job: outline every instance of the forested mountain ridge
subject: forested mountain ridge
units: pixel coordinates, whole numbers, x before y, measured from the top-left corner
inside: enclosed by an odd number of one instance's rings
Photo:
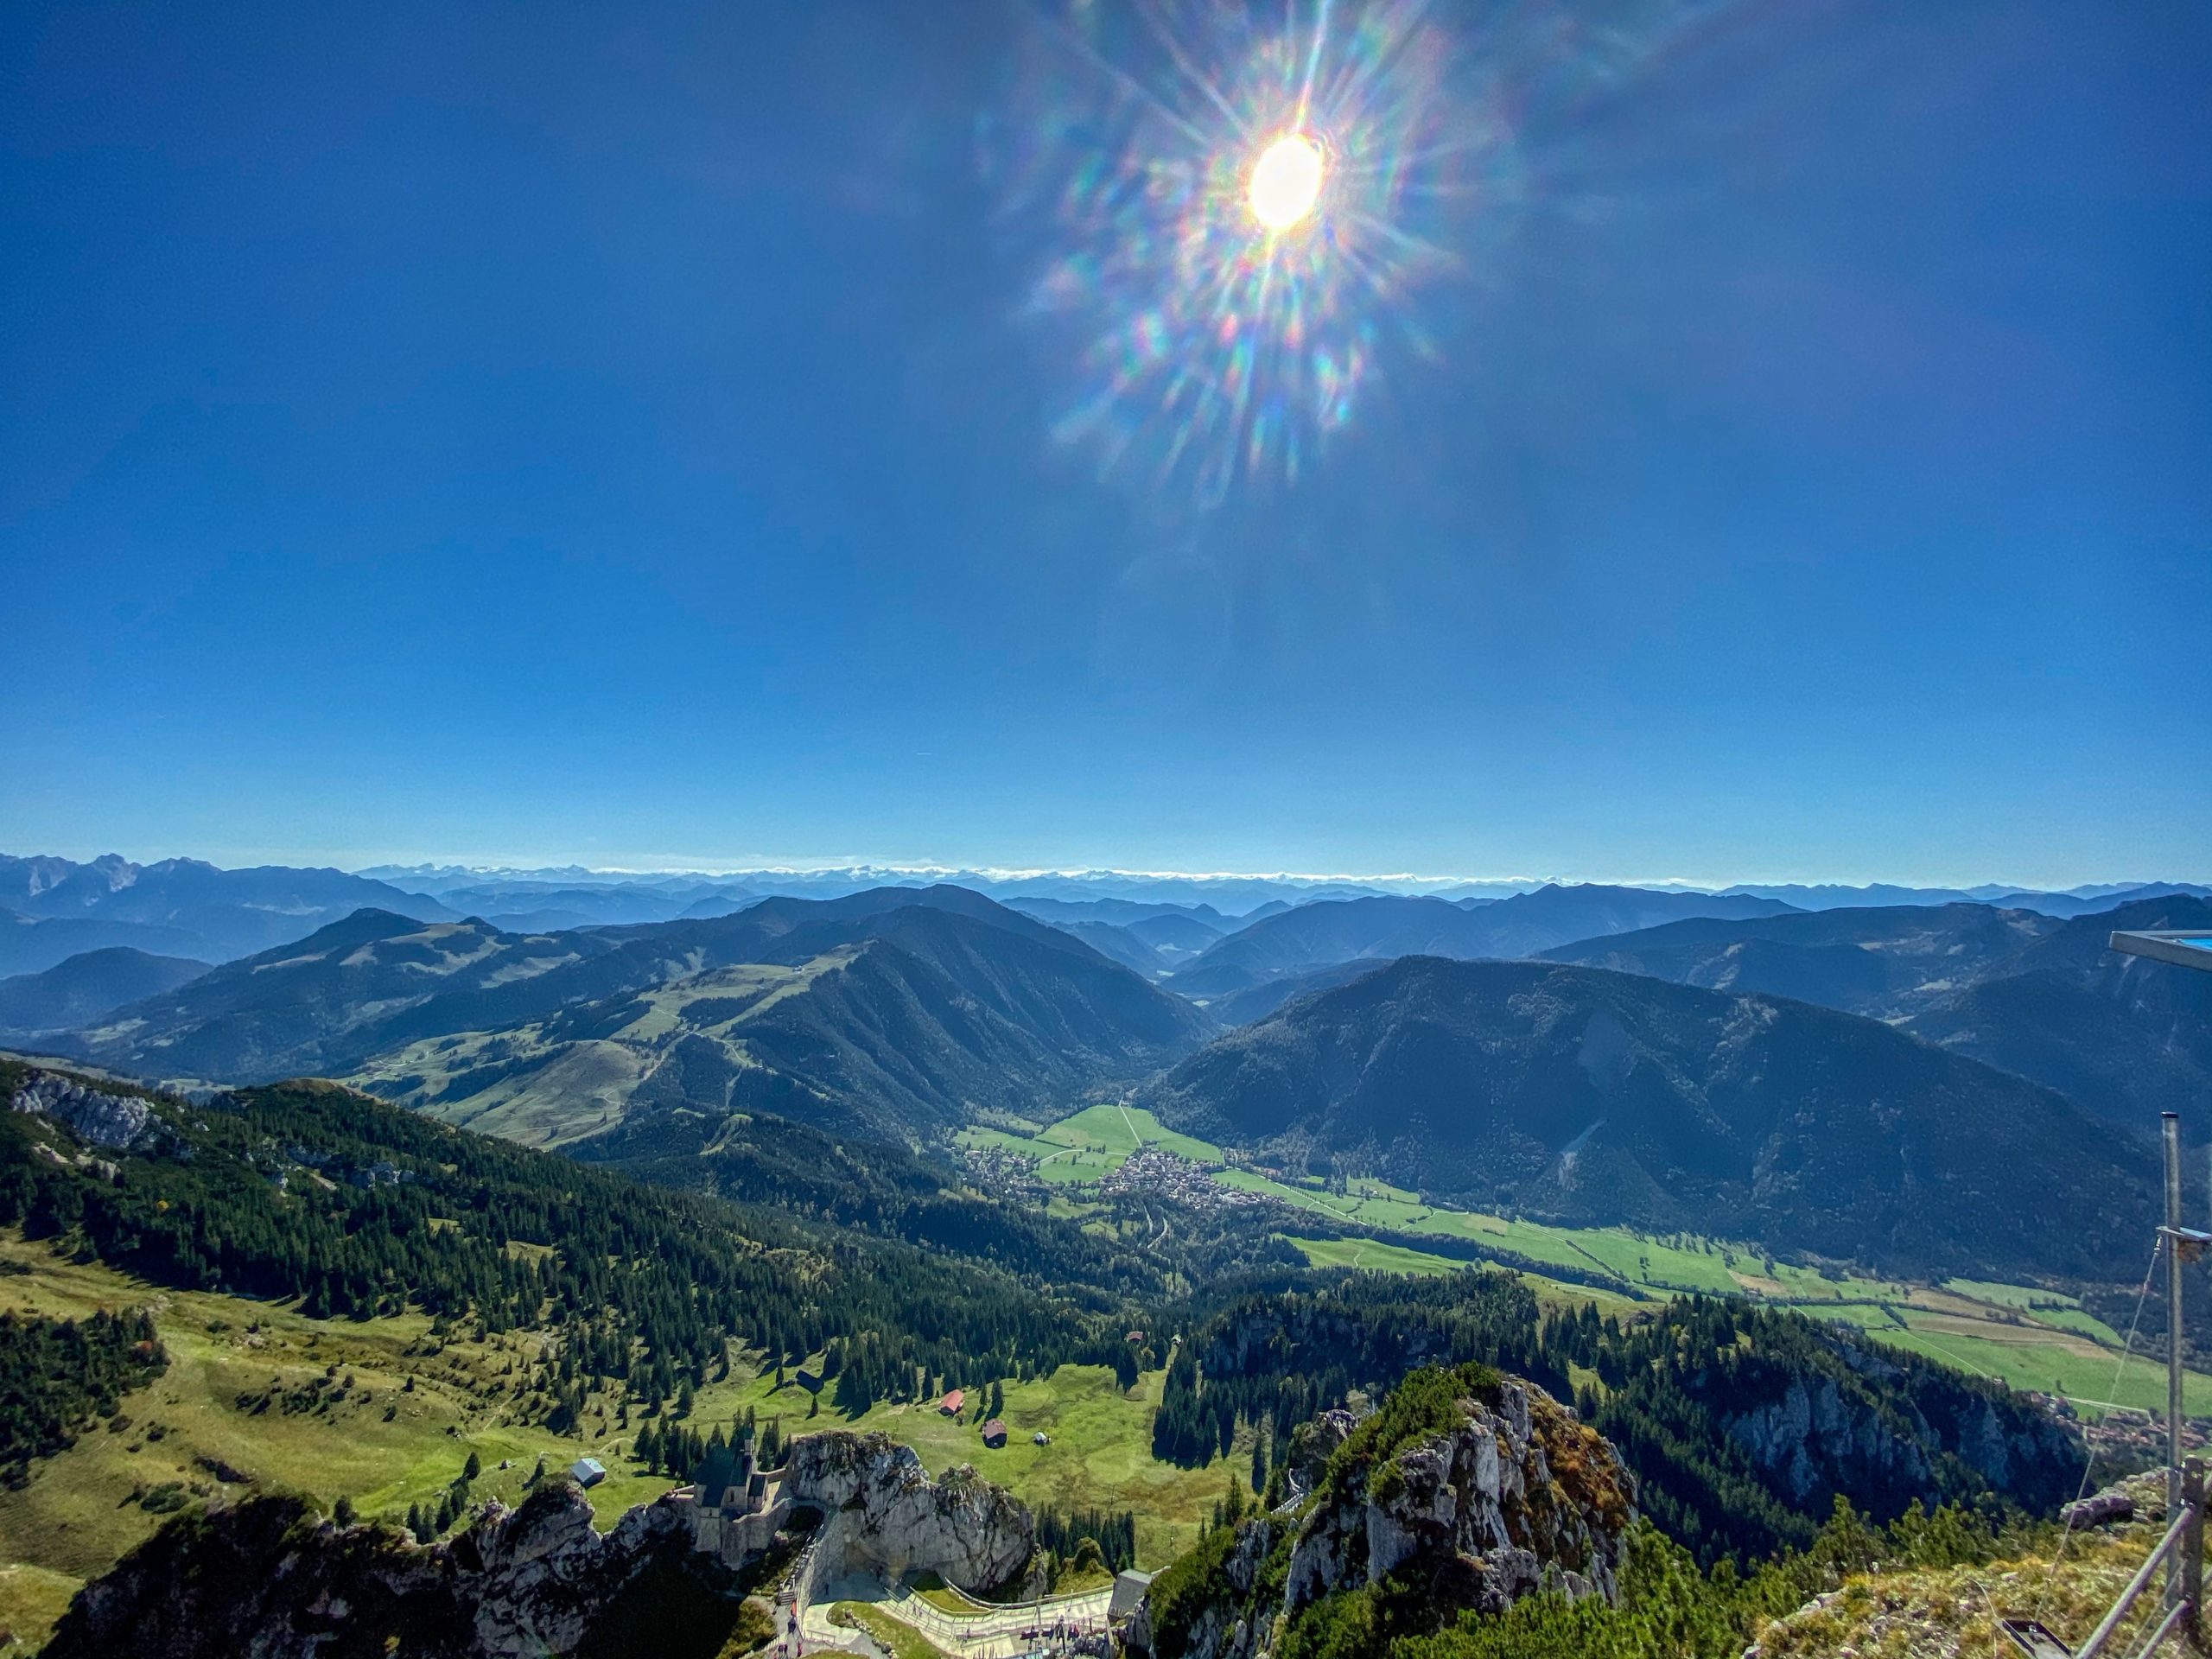
[[[0,1059],[0,1097],[17,1104],[0,1116],[0,1225],[21,1226],[29,1237],[69,1238],[93,1259],[162,1284],[300,1302],[310,1316],[366,1318],[412,1307],[499,1330],[543,1329],[561,1333],[571,1358],[543,1379],[549,1411],[572,1397],[579,1353],[655,1401],[725,1363],[732,1342],[797,1361],[842,1338],[938,1370],[992,1356],[1010,1373],[1017,1363],[1115,1355],[1115,1325],[1010,1274],[775,1211],[650,1186],[624,1175],[446,1126],[331,1084],[299,1082],[240,1090],[198,1105],[105,1080],[74,1079],[90,1103],[74,1109],[39,1106],[25,1086],[61,1075]]]
[[[2212,979],[2111,950],[2111,931],[2212,927],[2212,902],[2182,893],[2133,899],[2065,919],[1982,904],[1847,909],[1736,922],[1694,920],[1557,947],[1545,959],[1631,972],[1715,989],[1782,995],[1891,1020],[1929,1041],[2057,1090],[2094,1116],[2134,1129],[2155,1122],[2158,1112],[2212,1091]]]
[[[1907,1027],[1930,1042],[2056,1088],[2099,1119],[2130,1128],[2153,1123],[2160,1110],[2183,1109],[2212,1096],[2212,976],[2110,950],[2110,931],[2212,928],[2212,901],[2183,893],[2149,899],[2068,919],[1968,983],[1935,1001],[1910,1019]],[[2190,1135],[2208,1133],[2198,1114]]]
[[[478,921],[424,925],[366,911],[288,947],[222,968],[172,994],[127,1007],[70,1041],[69,1051],[121,1070],[218,1082],[254,1082],[304,1071],[359,1077],[392,1098],[536,1141],[569,1139],[616,1120],[632,1102],[752,1107],[909,1135],[962,1122],[978,1108],[1033,1110],[1105,1078],[1135,1078],[1190,1050],[1206,1033],[1205,1016],[1065,933],[959,888],[880,890],[830,901],[768,899],[728,917],[542,935],[506,935]]]
[[[1869,1020],[1777,998],[1723,995],[1634,976],[1535,963],[1457,963],[1414,957],[1292,1003],[1272,1017],[1222,1037],[1168,1072],[1147,1098],[1162,1120],[1216,1141],[1325,1168],[1337,1159],[1438,1197],[1570,1221],[1618,1221],[1764,1240],[1775,1248],[1881,1262],[1910,1272],[2006,1269],[2124,1276],[2152,1190],[2153,1162],[2144,1143],[2105,1133],[2058,1095]]]
[[[1677,1300],[1629,1324],[1599,1317],[1592,1307],[1545,1315],[1527,1287],[1504,1274],[1480,1273],[1425,1281],[1357,1274],[1318,1288],[1236,1299],[1192,1325],[1171,1366],[1155,1429],[1155,1453],[1172,1459],[1204,1459],[1240,1424],[1266,1423],[1280,1447],[1313,1415],[1381,1389],[1419,1365],[1478,1361],[1527,1378],[1569,1401],[1615,1445],[1637,1478],[1638,1507],[1707,1563],[1728,1556],[1745,1565],[1780,1548],[1806,1545],[1839,1495],[1882,1521],[1897,1517],[1910,1505],[1997,1496],[2040,1514],[2075,1496],[2085,1456],[2078,1440],[2031,1402],[1933,1361],[1875,1345],[1849,1329],[1722,1300]]]

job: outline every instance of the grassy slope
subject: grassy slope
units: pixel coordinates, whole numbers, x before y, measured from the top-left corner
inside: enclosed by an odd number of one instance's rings
[[[831,1621],[863,1630],[895,1659],[952,1659],[950,1655],[931,1641],[918,1630],[863,1603],[847,1601],[834,1605]]]
[[[366,1514],[402,1516],[410,1503],[435,1504],[473,1450],[485,1469],[470,1497],[518,1502],[540,1456],[557,1468],[589,1452],[607,1465],[611,1478],[589,1494],[601,1526],[667,1488],[667,1478],[643,1475],[626,1456],[632,1434],[607,1427],[568,1439],[513,1421],[490,1392],[528,1337],[480,1343],[433,1338],[429,1320],[417,1313],[365,1322],[308,1319],[286,1306],[146,1285],[106,1268],[55,1258],[47,1245],[0,1235],[0,1259],[31,1270],[0,1273],[0,1307],[77,1319],[99,1308],[150,1306],[172,1363],[165,1376],[125,1399],[126,1430],[96,1427],[65,1452],[40,1465],[26,1489],[0,1493],[0,1626],[39,1637],[81,1581],[147,1537],[162,1522],[132,1496],[174,1481],[204,1497],[220,1488],[200,1459],[226,1465],[264,1486],[303,1491],[327,1503],[345,1493]],[[1203,1471],[1183,1471],[1150,1458],[1151,1424],[1165,1373],[1148,1373],[1125,1395],[1104,1367],[1065,1367],[1050,1378],[1007,1384],[1005,1417],[1014,1432],[1004,1449],[983,1448],[975,1423],[946,1420],[929,1408],[882,1404],[851,1422],[827,1406],[810,1421],[803,1390],[744,1372],[698,1391],[694,1421],[703,1430],[753,1408],[795,1433],[842,1427],[882,1430],[914,1446],[933,1473],[967,1462],[1034,1504],[1135,1510],[1141,1560],[1159,1566],[1186,1548],[1235,1470],[1249,1469],[1248,1444]],[[355,1384],[341,1403],[313,1409],[309,1388],[336,1392],[327,1369]],[[1040,1449],[1028,1437],[1042,1428],[1052,1442]],[[251,1410],[276,1383],[271,1404]]]
[[[32,1267],[31,1274],[0,1274],[0,1307],[77,1319],[101,1308],[151,1306],[171,1365],[162,1379],[125,1399],[126,1431],[96,1427],[63,1453],[38,1465],[27,1488],[0,1494],[0,1619],[22,1634],[43,1629],[79,1583],[152,1534],[162,1520],[131,1501],[134,1491],[177,1481],[203,1495],[219,1488],[200,1457],[253,1477],[256,1484],[307,1491],[327,1502],[349,1494],[365,1514],[404,1513],[411,1502],[435,1502],[474,1450],[485,1467],[472,1496],[518,1501],[539,1456],[559,1467],[599,1446],[512,1423],[474,1391],[514,1357],[516,1350],[452,1342],[432,1354],[428,1319],[415,1314],[362,1323],[306,1319],[283,1307],[216,1294],[164,1291],[100,1267],[54,1259],[45,1246],[0,1235],[0,1259]],[[666,1487],[666,1481],[626,1476],[618,1474],[590,1495],[602,1525]],[[332,1363],[356,1383],[343,1405],[287,1412],[281,1401],[321,1382]],[[278,1399],[257,1414],[237,1402],[263,1395],[276,1380]]]
[[[1898,1568],[1851,1577],[1831,1596],[1765,1628],[1751,1652],[1759,1659],[2018,1659],[2020,1650],[1996,1627],[2000,1614],[2036,1618],[2070,1646],[2084,1641],[2158,1538],[2163,1500],[2153,1482],[2130,1484],[2151,1519],[2071,1538],[2063,1554],[1939,1569]],[[2159,1599],[2155,1590],[2140,1599],[2108,1652],[2132,1652],[2158,1614]]]
[[[822,974],[849,959],[850,951],[836,951],[794,967],[742,963],[674,981],[639,995],[642,1011],[627,1024],[600,1039],[549,1040],[543,1024],[425,1039],[376,1058],[346,1080],[362,1087],[409,1078],[425,1112],[442,1120],[536,1147],[556,1148],[603,1129],[621,1117],[632,1094],[674,1039],[692,1029],[733,1042],[742,1041],[746,1024],[809,986]],[[492,1060],[529,1060],[531,1066],[454,1100],[429,1100],[461,1077]],[[687,1012],[696,1003],[755,997],[741,1012],[693,1027]],[[741,1050],[731,1050],[733,1064],[750,1064]]]

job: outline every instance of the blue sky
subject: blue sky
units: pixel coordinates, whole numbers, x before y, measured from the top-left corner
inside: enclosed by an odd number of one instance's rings
[[[946,5],[9,6],[0,25],[0,566],[9,604],[0,847],[345,863],[423,857],[611,864],[844,861],[1641,878],[2082,880],[2212,874],[2212,703],[2203,665],[2212,597],[2212,17],[2198,4],[1851,4],[1732,8],[1439,9],[1453,49],[1430,118],[1485,135],[1478,189],[1406,209],[1450,266],[1370,306],[1376,373],[1351,417],[1282,477],[1245,476],[1216,499],[1070,441],[1057,423],[1096,378],[1075,325],[1033,302],[1054,260],[1112,252],[1034,188],[1038,171],[1080,165],[1084,129],[1040,138],[1066,92],[1035,9]],[[1188,42],[1225,77],[1250,41],[1212,25]],[[1082,322],[1140,299],[1102,283]]]

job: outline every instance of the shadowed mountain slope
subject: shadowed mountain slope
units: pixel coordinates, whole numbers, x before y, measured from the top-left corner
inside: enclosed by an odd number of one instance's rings
[[[2212,928],[2212,903],[2187,894],[2141,900],[2066,921],[1910,1017],[1907,1027],[1930,1041],[2060,1090],[2094,1116],[2132,1128],[2152,1123],[2160,1110],[2182,1110],[2192,1137],[2207,1133],[2203,1103],[2212,1096],[2212,976],[2117,952],[2108,947],[2110,931]]]
[[[1766,996],[1733,996],[1628,975],[1546,964],[1408,958],[1219,1039],[1175,1068],[1152,1093],[1154,1108],[1175,1126],[1320,1168],[1338,1159],[1429,1193],[1564,1218],[1696,1230],[1917,1271],[2112,1272],[2133,1255],[2153,1185],[2148,1146],[2093,1125],[2063,1096],[1869,1020]]]
[[[12,977],[44,972],[77,956],[97,950],[131,948],[153,955],[187,958],[206,943],[196,934],[184,930],[92,918],[63,917],[41,919],[0,907],[0,976]]]
[[[2093,1116],[2139,1129],[2164,1109],[2184,1109],[2212,1092],[2212,977],[2112,951],[2107,938],[2112,931],[2212,927],[2212,903],[2183,893],[2134,900],[2070,920],[1980,904],[1836,910],[1734,923],[1697,920],[1569,944],[1545,953],[1548,959],[1640,974],[1715,989],[1783,995],[1891,1020],[1932,1042],[2060,1090]],[[2186,1121],[2192,1137],[2208,1131],[2201,1113]]]

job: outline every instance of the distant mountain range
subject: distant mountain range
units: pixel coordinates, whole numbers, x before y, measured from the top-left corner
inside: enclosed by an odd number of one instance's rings
[[[413,892],[442,896],[456,890],[483,893],[532,888],[657,889],[687,887],[740,887],[757,894],[829,897],[886,886],[960,885],[1051,920],[1101,920],[1121,925],[1135,918],[1104,908],[1122,905],[1135,911],[1182,909],[1249,923],[1270,905],[1287,907],[1327,899],[1377,896],[1504,898],[1551,885],[1541,878],[1502,880],[1406,876],[1196,875],[1102,869],[1050,872],[865,865],[817,868],[642,873],[592,870],[578,866],[526,869],[429,865],[382,865],[359,873]],[[2155,896],[2178,890],[2212,897],[2204,887],[2167,882],[2110,882],[2044,893],[2016,884],[1988,883],[1969,888],[1825,885],[1742,885],[1714,890],[1669,881],[1647,890],[1772,898],[1802,909],[1998,900],[2061,916],[2114,901],[2114,895]],[[1096,906],[1089,915],[1048,914],[1049,906]]]
[[[964,886],[1057,925],[1108,925],[1129,937],[1085,931],[1088,942],[1135,970],[1159,976],[1188,969],[1221,939],[1275,915],[1317,903],[1371,899],[1433,899],[1465,906],[1532,896],[1544,883],[1403,877],[1192,876],[1122,872],[932,872],[859,866],[830,869],[645,873],[593,870],[577,866],[531,869],[387,864],[357,872],[272,866],[229,871],[189,858],[141,864],[111,855],[83,862],[51,856],[0,856],[0,977],[43,970],[86,950],[122,946],[182,958],[222,963],[270,948],[369,906],[426,921],[477,918],[505,932],[531,933],[720,917],[771,895],[830,899],[886,887]],[[2042,894],[1995,883],[1969,890],[1822,887],[1738,887],[1718,896],[1677,887],[1608,889],[1691,903],[1692,909],[1653,913],[1620,925],[1645,926],[1681,914],[1737,914],[1712,907],[1713,898],[1776,899],[1796,908],[1993,901],[2064,918],[2135,898],[2184,891],[2203,898],[2212,890],[2171,883],[2117,884]],[[1225,973],[1210,989],[1204,976],[1182,988],[1208,997],[1256,982]],[[1604,931],[1596,925],[1580,932],[1531,934],[1548,945]]]
[[[530,1142],[571,1139],[618,1120],[632,1105],[760,1106],[805,1121],[866,1125],[902,1137],[997,1110],[1058,1116],[1102,1080],[1139,1078],[1195,1046],[1208,1031],[1204,1015],[1059,931],[960,888],[883,889],[834,900],[765,899],[731,917],[532,935],[508,934],[480,921],[421,924],[385,911],[364,911],[292,944],[219,968],[169,992],[129,1005],[59,1046],[67,1052],[137,1074],[240,1084],[306,1073],[359,1077],[386,1097]]]
[[[1941,906],[1841,908],[1744,920],[1696,918],[1568,943],[1539,953],[1549,960],[1639,974],[1712,989],[1782,995],[1888,1020],[1905,1018],[1982,976],[2062,925],[2056,919],[2032,912],[1964,901]]]
[[[1538,963],[1407,957],[1334,988],[1297,998],[1272,1017],[1224,1035],[1173,1068],[1148,1095],[1149,1104],[1174,1126],[1315,1169],[1337,1162],[1440,1196],[1550,1217],[1692,1230],[1920,1272],[2113,1272],[2139,1249],[2156,1166],[2146,1140],[2110,1133],[2057,1093],[1871,1020],[1775,997],[1724,994],[1618,972]]]
[[[2212,898],[2212,888],[2187,883],[2136,882],[2090,885],[2055,893],[1990,883],[1967,889],[1916,888],[1876,884],[1859,887],[1832,886],[1739,886],[1725,892],[1779,899],[1799,909],[1947,905],[1963,901],[2031,910],[2063,918],[2142,899],[2181,895]]]
[[[111,855],[83,864],[59,858],[0,856],[0,976],[40,972],[83,951],[124,945],[154,954],[220,963],[297,938],[365,906],[375,906],[423,920],[450,919],[456,914],[438,901],[343,871],[273,867],[227,870],[194,860],[174,859],[142,866]]]
[[[1096,891],[1071,876],[1001,902],[957,886],[891,886],[813,899],[758,893],[748,880],[554,873],[386,872],[438,887],[432,895],[340,871],[0,859],[0,964],[38,964],[0,981],[0,1035],[130,1074],[231,1085],[314,1073],[351,1079],[392,1101],[532,1144],[571,1144],[671,1107],[747,1111],[913,1143],[974,1122],[1048,1119],[1105,1089],[1154,1090],[1164,1115],[1240,1145],[1374,1169],[1427,1191],[1572,1217],[1726,1230],[1834,1254],[1856,1236],[1898,1259],[1941,1262],[1940,1235],[2061,1272],[2087,1259],[2068,1244],[2041,1252],[1998,1214],[1997,1173],[2066,1191],[2067,1228],[2089,1253],[2155,1112],[2212,1095],[2212,979],[2110,952],[2113,928],[2212,927],[2212,904],[2192,893],[2040,895],[2040,909],[2005,889],[1872,906],[1817,887],[1719,893],[1599,886],[1262,900],[1249,916],[1211,900]]]
[[[1253,923],[1207,949],[1173,977],[1174,989],[1196,997],[1220,996],[1336,963],[1421,954],[1457,958],[1522,957],[1568,941],[1637,929],[1685,917],[1708,916],[1736,919],[1784,913],[1790,907],[1777,900],[1750,895],[1713,895],[1597,886],[1548,886],[1532,893],[1469,903],[1430,897],[1371,897],[1306,905]]]

